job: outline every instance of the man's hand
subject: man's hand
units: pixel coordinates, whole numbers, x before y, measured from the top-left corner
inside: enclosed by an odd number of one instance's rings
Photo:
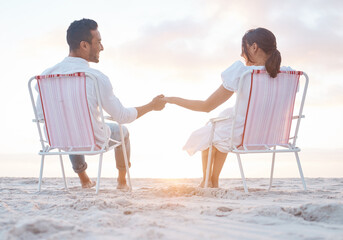
[[[142,116],[148,112],[153,111],[153,110],[158,111],[162,110],[165,106],[166,102],[164,99],[164,95],[157,95],[152,101],[147,104],[140,107],[136,107],[137,113],[137,118],[141,117]]]
[[[153,110],[158,111],[162,110],[165,106],[166,102],[164,99],[164,95],[161,94],[161,95],[156,96],[152,101],[153,106]]]

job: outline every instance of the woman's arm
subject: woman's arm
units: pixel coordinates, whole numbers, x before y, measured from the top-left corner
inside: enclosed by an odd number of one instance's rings
[[[234,92],[225,89],[222,84],[217,90],[208,97],[205,101],[199,100],[190,100],[177,97],[165,97],[164,100],[169,103],[178,105],[179,106],[195,111],[209,112],[216,108],[220,105],[226,101],[232,96]]]

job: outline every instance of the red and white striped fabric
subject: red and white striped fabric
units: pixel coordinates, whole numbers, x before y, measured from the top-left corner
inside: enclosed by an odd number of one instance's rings
[[[254,70],[251,75],[251,84],[250,93],[241,146],[244,146],[254,148],[259,148],[264,146],[287,145],[289,141],[295,98],[299,82],[299,78],[302,72],[294,71],[283,71],[278,74],[276,78],[271,78],[265,70]]]
[[[49,145],[53,148],[58,148],[67,151],[87,151],[92,149],[96,150],[95,140],[91,117],[88,106],[86,90],[86,77],[84,73],[75,73],[73,74],[60,74],[40,76],[36,76],[44,115],[46,129]]]

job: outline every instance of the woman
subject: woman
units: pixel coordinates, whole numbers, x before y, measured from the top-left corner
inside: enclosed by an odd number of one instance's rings
[[[195,111],[210,112],[226,101],[238,90],[239,80],[241,75],[248,70],[253,69],[265,69],[273,79],[280,70],[281,58],[280,52],[277,49],[275,35],[270,31],[264,28],[250,29],[242,38],[242,56],[245,60],[246,65],[239,61],[235,62],[221,74],[223,82],[215,92],[210,95],[205,101],[197,100],[190,100],[177,97],[164,97],[165,101]],[[226,158],[229,151],[228,147],[230,139],[227,139],[231,130],[232,125],[233,107],[222,112],[219,116],[228,117],[230,119],[217,123],[214,135],[214,144],[212,152],[212,166],[211,166],[209,186],[219,188],[219,176]],[[203,179],[200,185],[202,187],[204,186],[209,148],[209,137],[211,129],[211,125],[207,125],[192,133],[184,148],[191,156],[197,151],[202,151]],[[246,111],[246,107],[237,110],[237,115],[235,127],[235,134],[233,138],[233,144],[238,144],[241,142]],[[240,97],[240,102],[248,102],[248,95],[243,93]],[[283,67],[281,70],[288,71],[292,69]],[[246,88],[251,86],[243,86]]]

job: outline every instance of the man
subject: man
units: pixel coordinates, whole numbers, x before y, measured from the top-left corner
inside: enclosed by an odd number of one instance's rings
[[[97,78],[101,97],[102,107],[116,121],[120,123],[129,123],[149,112],[155,110],[163,110],[165,103],[162,99],[162,95],[155,97],[152,101],[145,105],[133,108],[125,108],[113,93],[113,89],[110,81],[108,77],[99,71],[89,67],[89,62],[99,63],[99,54],[104,48],[101,42],[101,37],[99,32],[97,23],[89,19],[82,19],[71,23],[67,31],[67,40],[69,47],[69,56],[55,66],[44,71],[41,75],[54,74],[65,74],[77,72],[84,72],[93,74]],[[98,106],[95,95],[95,85],[90,81],[86,81],[87,98],[91,113],[95,122],[93,123],[96,141],[99,145],[103,144],[105,140],[103,136],[104,134],[118,140],[120,139],[119,128],[117,124],[108,124],[108,129],[102,129],[102,125],[99,120],[99,114]],[[70,159],[72,163],[74,171],[78,174],[81,184],[83,188],[92,188],[96,183],[90,180],[86,172],[87,164],[83,155],[69,155]],[[117,189],[127,189],[125,164],[121,147],[115,149],[116,166],[119,171]],[[130,158],[130,148],[129,133],[124,126],[125,147],[126,146],[128,158]],[[39,117],[43,116],[40,98],[37,99],[37,106]]]

